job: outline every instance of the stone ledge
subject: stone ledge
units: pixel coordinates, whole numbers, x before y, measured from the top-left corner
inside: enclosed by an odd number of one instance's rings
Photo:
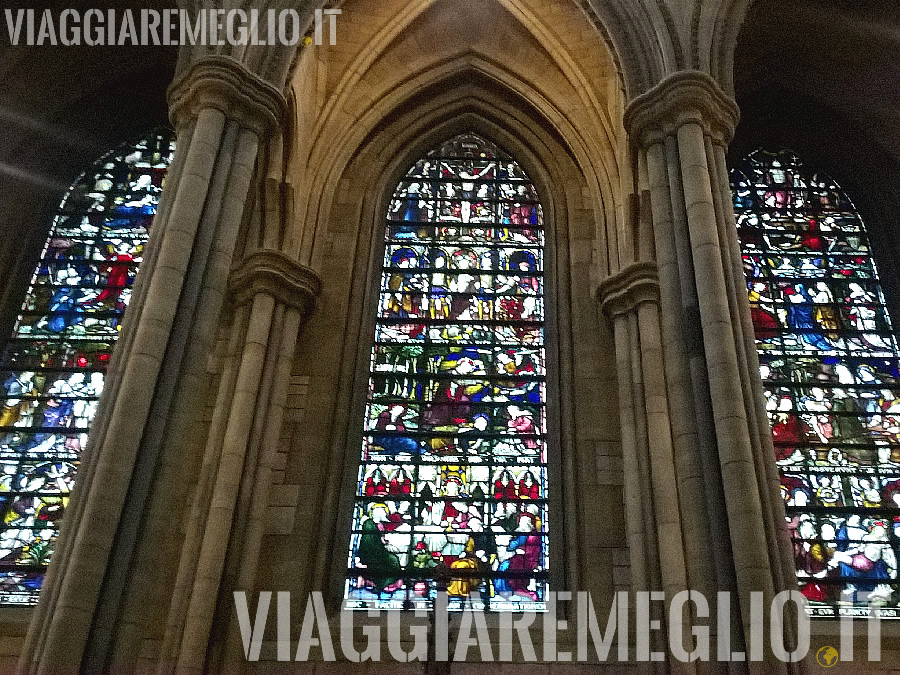
[[[603,280],[598,288],[597,297],[605,314],[611,319],[617,316],[631,312],[640,304],[644,302],[650,302],[658,304],[660,295],[658,271],[656,262],[642,262],[629,265],[618,273]]]
[[[263,293],[271,295],[286,306],[298,308],[305,317],[311,312],[316,298],[321,291],[321,280],[313,271],[280,252],[272,250],[259,250],[246,257],[232,272],[228,284],[228,293],[235,305],[240,305],[250,301],[258,294]]]

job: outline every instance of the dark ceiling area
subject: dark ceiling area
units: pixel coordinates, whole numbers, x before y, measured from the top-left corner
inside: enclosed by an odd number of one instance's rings
[[[5,45],[0,51],[0,163],[6,166],[8,179],[10,166],[35,180],[65,180],[76,168],[88,164],[121,140],[167,121],[165,91],[174,74],[177,47],[17,46]],[[66,0],[62,2],[27,3],[29,7],[78,8],[81,3],[93,8],[122,7],[121,2],[91,0],[87,4]],[[168,2],[129,2],[127,6],[160,8],[175,5]]]
[[[809,163],[830,173],[851,197],[867,225],[893,316],[900,317],[900,267],[895,262],[900,252],[900,92],[900,4],[894,0],[853,1],[845,0],[757,0],[750,8],[740,34],[735,57],[736,98],[741,110],[741,121],[729,152],[732,164],[759,146],[791,148]]]
[[[900,161],[900,22],[900,4],[893,0],[854,1],[842,0],[757,0],[751,6],[740,34],[735,57],[735,86],[744,124],[750,127],[776,125],[786,117],[823,115],[831,117],[860,130]],[[739,134],[738,143],[745,139]]]

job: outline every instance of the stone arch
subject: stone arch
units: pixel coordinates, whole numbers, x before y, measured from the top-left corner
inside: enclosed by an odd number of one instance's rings
[[[637,2],[601,2],[594,0],[582,0],[581,4],[589,14],[594,17],[599,30],[614,47],[629,99],[647,91],[667,76],[681,70],[700,70],[713,76],[726,91],[731,92],[733,88],[731,71],[737,33],[749,4],[748,0],[726,0],[708,3],[698,0],[678,6],[666,0],[641,0]]]
[[[511,115],[521,115],[515,108],[535,108],[548,124],[569,139],[569,146],[591,180],[589,186],[597,211],[612,229],[610,253],[603,253],[604,274],[617,267],[614,224],[623,217],[622,186],[629,162],[624,143],[624,133],[618,120],[622,106],[621,88],[610,57],[605,56],[595,65],[576,62],[570,54],[554,55],[533,38],[533,33],[505,8],[505,3],[493,2],[491,12],[496,12],[502,29],[530,42],[523,47],[536,62],[524,67],[507,65],[496,47],[475,41],[437,50],[434,56],[411,64],[404,43],[434,39],[434,20],[429,26],[427,17],[403,23],[409,33],[399,46],[392,41],[400,32],[393,24],[373,27],[371,45],[335,59],[344,70],[335,83],[325,82],[328,92],[298,123],[299,133],[314,139],[301,149],[295,178],[299,200],[296,207],[300,223],[317,207],[306,198],[329,193],[327,185],[349,160],[351,154],[383,119],[410,105],[424,111],[429,107],[428,97],[451,106],[461,96],[497,101]],[[310,55],[299,61],[293,87],[307,91],[328,77],[310,71],[317,66]],[[304,260],[314,257],[308,228],[297,232],[295,248]],[[586,77],[596,78],[599,71],[607,81],[595,84],[588,94],[579,93]],[[590,33],[593,29],[585,22],[584,31]],[[566,60],[565,69],[559,65],[559,59]],[[605,50],[600,40],[595,45]]]
[[[423,73],[395,96],[387,98],[384,106],[398,110],[418,99],[422,103],[414,104],[419,114],[426,118],[441,117],[443,106],[457,110],[464,99],[476,108],[493,107],[511,117],[529,118],[512,101],[522,102],[527,97],[537,101],[535,114],[553,129],[558,136],[567,138],[568,151],[583,170],[598,214],[598,228],[603,221],[613,230],[617,219],[617,204],[619,200],[620,162],[612,142],[608,139],[603,156],[597,150],[598,140],[584,137],[571,121],[549,101],[535,93],[530,85],[494,64],[471,58],[441,65],[439,70]],[[347,130],[339,145],[328,149],[336,152],[332,164],[313,162],[317,166],[316,181],[306,193],[312,195],[324,194],[318,187],[333,178],[333,174],[349,160],[348,154],[381,124],[382,109],[374,110],[355,126]],[[454,89],[452,93],[439,93],[446,87]],[[327,140],[321,140],[322,148],[328,148]],[[603,267],[613,266],[613,261]],[[304,247],[313,243],[306,241]]]
[[[734,93],[734,61],[738,40],[738,35],[750,5],[750,0],[724,0],[714,10],[702,15],[698,12],[696,15],[707,19],[702,23],[698,20],[695,31],[698,37],[697,46],[699,58],[697,67],[710,73],[730,96]]]
[[[624,522],[614,517],[601,524],[593,515],[580,513],[575,504],[586,499],[603,501],[606,513],[621,514],[621,488],[612,472],[602,475],[575,467],[596,467],[595,452],[618,453],[614,370],[607,328],[599,323],[595,310],[573,311],[573,307],[591,307],[591,286],[608,271],[592,260],[594,247],[607,247],[595,221],[615,223],[615,210],[607,204],[594,205],[594,191],[615,191],[617,183],[583,158],[590,152],[570,127],[550,118],[516,92],[479,70],[455,63],[456,73],[433,78],[429,86],[413,86],[414,95],[399,97],[392,110],[378,113],[342,146],[330,165],[316,166],[316,179],[302,190],[318,197],[297,212],[308,234],[302,250],[324,274],[319,310],[310,320],[299,345],[295,374],[310,378],[308,406],[322,413],[321,419],[303,418],[304,436],[293,436],[286,461],[289,467],[307,466],[314,451],[323,465],[334,467],[357,466],[359,449],[353,446],[361,374],[359,350],[369,348],[366,334],[373,283],[372,249],[391,193],[410,163],[432,146],[462,130],[478,132],[505,147],[522,164],[540,191],[548,219],[556,224],[555,278],[558,282],[553,320],[558,327],[559,397],[561,404],[559,429],[562,480],[571,484],[556,512],[565,514],[555,527],[565,526],[567,546],[574,551],[561,564],[560,584],[573,588],[592,588],[598,598],[612,597],[613,587],[609,579],[586,573],[587,561],[618,556],[624,548]],[[327,588],[335,598],[339,581],[329,576],[325,562],[346,555],[347,471],[317,475],[317,496],[301,507],[318,526],[308,542],[294,532],[284,538],[284,547],[303,551],[298,564],[309,575],[293,569],[296,592]],[[573,353],[577,342],[582,372],[575,378]],[[339,374],[318,365],[329,362],[343,363]],[[576,420],[607,420],[603,423],[576,424]]]
[[[657,7],[654,1],[636,8],[634,3],[622,0],[610,3],[602,3],[591,0],[574,0],[563,10],[579,12],[587,19],[595,36],[605,45],[624,90],[631,97],[648,89],[667,73],[678,69],[678,62],[673,55],[676,49],[672,41],[673,17],[667,6]],[[515,15],[534,33],[543,33],[549,20],[541,17],[541,8],[532,0],[495,0],[499,4]],[[417,0],[405,4],[383,37],[399,34],[409,26],[415,18],[435,4],[437,0]],[[348,12],[353,8],[353,0],[340,0],[329,4]],[[575,31],[566,31],[563,41],[556,37],[554,41],[568,42]],[[559,11],[558,5],[553,11]]]

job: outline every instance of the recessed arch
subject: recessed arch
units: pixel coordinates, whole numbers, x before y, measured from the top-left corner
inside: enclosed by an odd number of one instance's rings
[[[465,131],[434,147],[405,172],[386,209],[387,224],[379,241],[382,261],[363,435],[363,451],[355,494],[349,573],[344,599],[355,607],[431,607],[438,587],[432,575],[441,568],[456,571],[447,584],[453,608],[478,600],[499,611],[546,608],[550,544],[550,408],[545,325],[545,295],[551,290],[545,274],[545,224],[539,194],[515,158],[482,136]]]
[[[547,357],[560,362],[557,381],[547,386],[557,392],[571,367],[571,341],[567,330],[560,333],[555,327],[561,322],[567,324],[571,302],[568,296],[568,207],[564,186],[570,185],[578,171],[571,158],[559,144],[536,143],[534,132],[516,125],[502,126],[495,110],[488,118],[469,103],[436,125],[427,120],[399,135],[395,132],[406,123],[402,117],[387,124],[366,144],[344,174],[344,180],[365,181],[374,173],[380,177],[362,204],[360,249],[368,252],[364,266],[370,271],[354,282],[359,296],[360,317],[347,341],[354,354],[344,357],[360,365],[355,373],[347,373],[346,396],[350,399],[357,397],[356,402],[340,409],[360,409],[359,394],[367,376],[363,368],[369,356],[364,353],[367,312],[375,299],[370,294],[377,265],[377,241],[390,198],[397,184],[414,159],[442,140],[466,131],[477,133],[494,140],[519,160],[539,191],[553,242],[548,246],[547,273],[563,280],[558,292],[563,296],[548,302],[548,324],[553,324],[549,331],[559,334],[558,343],[554,338],[552,348],[564,355]],[[341,413],[335,420],[335,452],[340,455],[339,465],[352,466],[359,461],[359,445],[352,440],[353,428],[350,416]],[[341,517],[323,524],[323,536],[332,540],[334,548],[321,553],[333,557],[346,555],[346,537],[333,538],[335,531],[344,532],[349,513],[346,498]],[[559,422],[554,424],[553,434],[564,437],[554,445],[562,457],[573,442],[571,411],[564,407],[558,413]],[[554,566],[555,586],[568,585],[577,573],[577,556],[571,560]],[[344,475],[343,487],[333,485],[329,501],[336,500],[341,492],[345,495],[355,475]],[[558,514],[574,513],[574,503],[565,507],[557,490]],[[320,587],[339,588],[343,582],[343,574],[337,579],[322,580]],[[558,166],[548,168],[545,161],[552,157],[556,158],[556,164],[568,164],[569,176]],[[574,524],[568,517],[559,517],[557,528]],[[373,172],[368,163],[377,157],[379,169]],[[574,498],[574,488],[564,498]],[[575,462],[571,457],[564,461]]]
[[[329,466],[357,467],[360,447],[351,435],[357,431],[350,411],[361,411],[365,403],[358,398],[367,383],[366,325],[374,300],[371,289],[377,264],[372,252],[393,190],[407,168],[427,149],[464,130],[482,134],[515,156],[538,188],[553,235],[552,257],[557,297],[548,306],[548,317],[558,335],[560,398],[560,470],[568,484],[558,514],[557,532],[564,531],[566,558],[553,566],[556,588],[589,586],[603,581],[583,571],[589,562],[577,502],[591,474],[575,468],[594,464],[592,443],[575,443],[576,434],[589,437],[600,427],[614,435],[619,426],[615,414],[596,396],[577,396],[575,392],[593,377],[612,390],[615,368],[609,360],[613,350],[598,346],[610,337],[595,314],[574,313],[575,303],[591,303],[592,282],[608,273],[608,248],[615,250],[616,188],[612,180],[604,180],[603,196],[591,162],[585,167],[571,147],[559,125],[550,122],[512,90],[483,84],[496,81],[464,68],[453,77],[435,80],[440,95],[428,95],[436,89],[419,90],[415,97],[398,100],[396,110],[376,116],[364,126],[366,137],[342,141],[328,161],[314,162],[314,188],[298,189],[318,198],[298,209],[298,219],[313,236],[301,242],[313,265],[334,275],[334,283],[324,279],[322,303],[302,336],[298,354],[314,343],[316,352],[343,365],[337,378],[331,373],[328,413],[305,429],[311,436],[329,439]],[[348,473],[323,475],[317,498],[316,535],[307,541],[291,539],[311,560],[301,584],[304,589],[329,589],[329,597],[340,598],[345,578],[342,568],[330,573],[327,560],[345,559],[351,507],[345,496],[353,491],[355,467]],[[596,354],[598,371],[574,376],[574,342],[584,353]],[[610,518],[602,546],[624,545],[624,529]],[[611,512],[619,511],[622,491],[615,485],[590,499],[606,501]],[[299,362],[297,372],[311,372],[314,383],[318,379],[316,364]],[[334,320],[325,319],[333,312],[340,316],[340,342],[333,339]],[[608,423],[597,427],[592,420],[608,418]],[[305,451],[302,442],[295,448],[300,458]],[[576,415],[585,421],[580,428],[575,422]],[[337,245],[345,255],[336,259]],[[321,139],[323,149],[330,138]]]
[[[491,0],[480,3],[480,7],[489,7],[492,3],[497,9],[509,14],[554,57],[559,66],[573,82],[580,82],[587,90],[591,84],[579,70],[581,66],[577,62],[579,57],[568,51],[565,40],[560,37],[577,29],[577,25],[571,22],[585,20],[585,26],[596,30],[596,55],[611,62],[624,91],[625,80],[621,58],[615,42],[610,36],[615,33],[608,30],[604,23],[608,18],[607,11],[598,16],[589,6],[587,2],[573,2],[571,7],[555,8],[568,10],[570,23],[554,25],[554,19],[547,15],[546,8],[528,0]],[[417,0],[405,4],[392,21],[381,23],[364,50],[359,51],[347,66],[336,91],[347,90],[363,79],[374,63],[388,54],[396,41],[406,34],[416,32],[415,24],[438,6],[437,0]],[[362,14],[361,8],[354,5],[353,0],[345,0],[337,4],[348,13]],[[449,7],[451,3],[445,1],[444,6]],[[584,13],[584,20],[577,15]]]
[[[332,195],[339,178],[361,146],[371,145],[377,137],[386,146],[374,151],[388,153],[395,158],[397,149],[411,147],[430,135],[427,131],[467,114],[472,114],[500,128],[516,128],[516,137],[537,139],[533,150],[545,155],[549,164],[559,163],[556,158],[574,161],[590,196],[584,208],[596,209],[598,240],[604,244],[601,256],[603,273],[610,273],[618,267],[616,237],[624,211],[624,172],[627,162],[621,151],[622,138],[611,128],[597,135],[586,129],[582,121],[573,120],[533,87],[500,65],[472,55],[441,63],[439,68],[424,71],[395,89],[389,87],[379,104],[366,110],[362,117],[326,126],[309,152],[308,166],[313,169],[302,178],[307,188],[298,191],[302,201],[308,195]],[[327,196],[325,205],[301,201],[297,205],[298,213],[307,213],[319,220],[327,220]],[[316,254],[306,226],[294,242],[302,257],[313,259]]]
[[[458,112],[462,98],[487,111],[494,105],[505,118],[529,116],[558,131],[592,180],[592,196],[611,218],[622,212],[628,163],[624,130],[617,120],[624,105],[623,87],[604,37],[592,34],[590,22],[574,4],[548,15],[528,1],[493,1],[477,4],[500,21],[495,28],[504,37],[486,41],[467,35],[473,31],[457,30],[460,19],[451,13],[454,3],[415,3],[387,22],[388,6],[382,14],[372,15],[362,4],[344,3],[341,7],[363,24],[364,44],[336,45],[337,52],[324,67],[310,52],[301,54],[292,85],[306,101],[315,90],[315,101],[301,107],[298,123],[300,138],[309,139],[298,154],[297,213],[309,215],[319,205],[307,203],[308,197],[331,193],[331,185],[357,150],[385,120],[409,111],[410,124],[417,124],[416,116],[447,117],[424,97],[428,95]],[[294,245],[303,260],[315,257],[307,233],[298,228]],[[574,30],[583,21],[577,44],[590,49],[561,45],[558,36]],[[503,47],[513,41],[523,57],[510,61]],[[434,50],[414,50],[415,44],[434,44]],[[618,201],[618,205],[600,204],[599,198]],[[561,17],[577,22],[561,25]]]
[[[593,310],[592,287],[618,269],[618,238],[624,226],[625,196],[632,175],[624,130],[615,120],[623,103],[615,72],[599,91],[599,104],[608,106],[608,125],[596,109],[585,107],[557,66],[547,59],[541,86],[520,62],[499,58],[489,50],[459,49],[430,60],[403,60],[386,44],[380,65],[359,74],[358,83],[337,101],[334,80],[343,77],[358,47],[350,47],[338,60],[340,72],[322,74],[311,55],[302,55],[292,83],[299,100],[308,100],[311,91],[320,91],[316,104],[298,106],[297,141],[286,175],[295,196],[294,217],[288,221],[289,248],[303,263],[323,272],[323,294],[300,339],[295,375],[309,380],[309,402],[316,415],[304,413],[303,434],[291,441],[285,481],[309,482],[296,468],[311,463],[349,468],[340,472],[318,472],[309,509],[315,515],[304,537],[291,532],[284,544],[295,558],[310,561],[289,574],[282,566],[266,567],[260,574],[280,579],[299,593],[326,589],[331,600],[342,597],[346,566],[331,566],[330,561],[345,560],[359,452],[357,417],[363,414],[368,376],[368,337],[380,269],[378,256],[373,254],[391,195],[407,169],[422,153],[459,132],[473,131],[500,145],[522,165],[539,192],[552,235],[556,295],[547,316],[558,336],[560,390],[560,469],[567,487],[558,513],[568,555],[553,565],[555,588],[594,588],[598,598],[606,593],[604,577],[587,572],[592,556],[624,545],[624,524],[614,517],[584,532],[587,520],[575,506],[583,493],[613,515],[621,511],[621,485],[615,484],[599,492],[589,484],[596,473],[575,468],[596,466],[594,438],[602,438],[604,454],[616,455],[619,423],[607,393],[617,389],[608,328]],[[574,374],[574,343],[581,352],[580,362],[593,364]],[[324,371],[327,363],[340,364],[340,372]]]

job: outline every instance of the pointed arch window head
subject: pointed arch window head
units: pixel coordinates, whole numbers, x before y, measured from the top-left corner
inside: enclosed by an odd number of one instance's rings
[[[899,616],[900,589],[897,582],[897,556],[900,528],[900,350],[888,313],[863,222],[850,200],[833,178],[807,165],[792,153],[759,151],[748,156],[732,174],[732,187],[758,351],[800,589],[809,600],[813,616],[867,615],[869,604],[886,608],[885,617]]]
[[[36,268],[13,334],[0,351],[0,381],[3,399],[0,403],[0,472],[0,604],[35,604],[50,561],[104,381],[104,377],[158,205],[165,173],[172,160],[174,142],[172,133],[162,129],[135,143],[124,144],[104,157],[75,181],[63,200]]]
[[[344,604],[351,608],[431,608],[440,585],[447,588],[451,610],[471,606],[505,610],[544,609],[548,584],[548,541],[544,321],[544,217],[534,186],[513,158],[477,134],[463,134],[448,141],[413,165],[397,188],[389,207],[384,235],[384,254],[349,555]]]

